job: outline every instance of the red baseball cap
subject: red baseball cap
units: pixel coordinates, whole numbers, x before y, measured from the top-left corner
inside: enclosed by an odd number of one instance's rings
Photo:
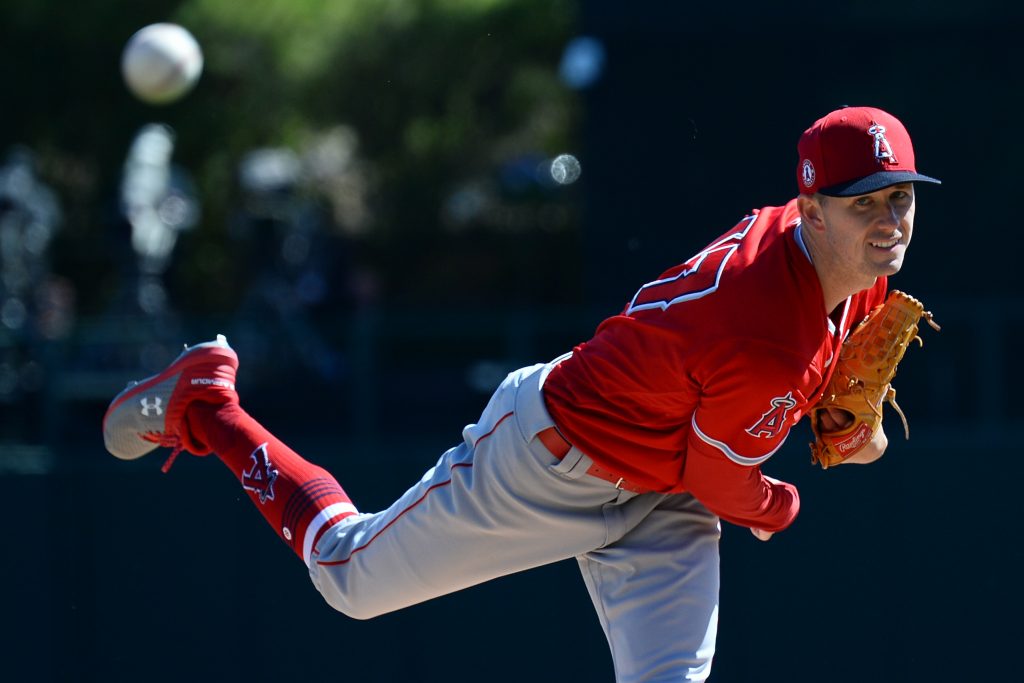
[[[799,191],[804,194],[820,193],[831,196],[855,196],[869,193],[897,184],[909,182],[942,183],[937,179],[917,173],[913,148],[909,134],[903,124],[891,114],[876,108],[866,107],[846,107],[831,112],[817,121],[803,133],[798,144],[799,161],[797,175]]]

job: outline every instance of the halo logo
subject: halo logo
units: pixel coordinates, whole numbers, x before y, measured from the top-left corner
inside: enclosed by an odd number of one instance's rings
[[[785,396],[776,397],[770,400],[771,407],[756,423],[746,430],[751,436],[762,438],[776,438],[786,425],[788,412],[798,404],[789,391]]]
[[[866,130],[868,134],[873,136],[874,148],[875,159],[881,163],[897,164],[898,161],[885,135],[886,127],[878,124],[874,124]]]

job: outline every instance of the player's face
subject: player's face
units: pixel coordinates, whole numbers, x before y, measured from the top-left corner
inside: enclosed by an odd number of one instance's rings
[[[821,204],[826,227],[824,237],[838,266],[853,280],[865,287],[870,286],[878,276],[892,275],[899,271],[912,236],[915,208],[914,186],[908,183],[893,186],[868,194],[851,197],[829,197]]]

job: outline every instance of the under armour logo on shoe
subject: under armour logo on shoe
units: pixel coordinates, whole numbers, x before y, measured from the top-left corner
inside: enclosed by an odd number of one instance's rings
[[[268,443],[264,443],[251,454],[252,466],[249,470],[242,472],[241,481],[243,489],[256,493],[261,504],[265,504],[267,500],[274,500],[273,485],[279,473],[270,462],[267,450]]]
[[[146,417],[151,417],[151,409],[157,417],[163,414],[162,401],[161,397],[155,397],[151,400],[146,397],[140,397],[141,410],[141,414]]]

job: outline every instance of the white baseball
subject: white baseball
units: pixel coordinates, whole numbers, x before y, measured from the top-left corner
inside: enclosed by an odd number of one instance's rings
[[[130,91],[142,101],[152,104],[166,104],[179,99],[194,87],[200,76],[203,66],[203,55],[198,43],[189,31],[177,24],[165,23],[155,23],[140,29],[129,39],[123,51],[121,64],[122,74]]]
[[[559,184],[566,185],[573,183],[578,179],[581,173],[581,167],[579,162],[576,157],[570,154],[561,154],[554,159],[551,163],[550,170],[551,177]]]

